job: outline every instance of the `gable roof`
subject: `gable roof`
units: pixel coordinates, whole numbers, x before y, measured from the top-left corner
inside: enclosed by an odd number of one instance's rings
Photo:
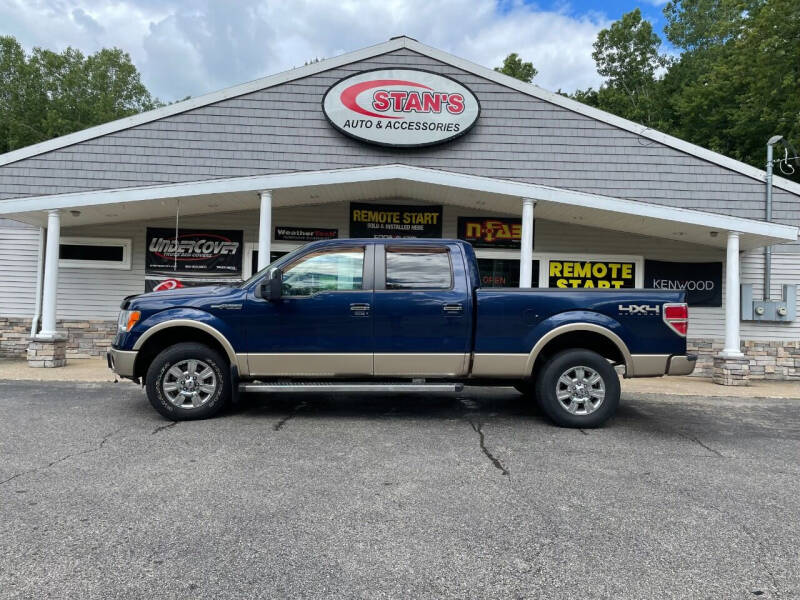
[[[0,166],[6,165],[68,146],[229,99],[278,85],[400,49],[405,48],[552,104],[652,140],[761,182],[765,181],[766,175],[764,171],[723,155],[637,123],[633,122],[524,82],[419,42],[406,36],[400,36],[382,43],[308,65],[200,96],[49,140],[0,155]],[[800,184],[776,176],[772,181],[775,187],[800,195]]]

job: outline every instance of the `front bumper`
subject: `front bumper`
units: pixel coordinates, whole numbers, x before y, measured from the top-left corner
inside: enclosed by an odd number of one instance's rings
[[[107,353],[107,360],[109,368],[122,378],[133,378],[136,357],[138,353],[137,351],[130,351],[120,350],[112,347]]]
[[[670,357],[668,368],[667,375],[675,376],[688,375],[694,371],[697,360],[697,355],[686,355],[682,356],[679,355]]]

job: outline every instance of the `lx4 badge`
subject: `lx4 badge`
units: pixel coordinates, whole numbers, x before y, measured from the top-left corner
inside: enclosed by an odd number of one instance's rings
[[[656,315],[660,314],[660,305],[638,304],[618,305],[618,310],[620,314],[635,315]]]

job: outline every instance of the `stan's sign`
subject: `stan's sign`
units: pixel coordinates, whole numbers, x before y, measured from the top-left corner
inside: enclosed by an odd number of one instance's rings
[[[425,146],[445,142],[464,134],[475,124],[480,113],[480,103],[470,90],[453,79],[426,71],[406,69],[365,71],[341,80],[328,89],[322,101],[323,112],[334,127],[345,134],[357,139],[385,146],[404,147]]]

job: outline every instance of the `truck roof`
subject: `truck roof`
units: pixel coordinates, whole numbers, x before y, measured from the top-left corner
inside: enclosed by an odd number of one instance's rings
[[[429,245],[434,244],[438,245],[453,244],[465,245],[468,243],[463,240],[443,238],[335,238],[337,239],[314,241],[305,246],[326,246],[349,245],[355,242],[361,244],[399,244],[407,246],[410,245]]]

